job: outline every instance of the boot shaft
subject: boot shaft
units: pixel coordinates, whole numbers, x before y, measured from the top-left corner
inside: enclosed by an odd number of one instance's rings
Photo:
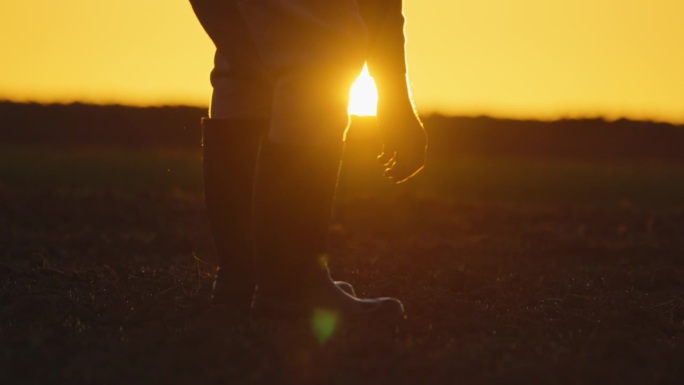
[[[254,216],[255,246],[258,284],[263,291],[278,291],[285,288],[294,296],[305,290],[310,280],[329,279],[326,260],[327,237],[342,152],[342,142],[323,146],[298,146],[278,144],[263,139],[261,145],[254,194]]]

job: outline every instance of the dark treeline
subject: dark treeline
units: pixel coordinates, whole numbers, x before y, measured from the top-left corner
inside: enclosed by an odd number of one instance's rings
[[[423,119],[430,136],[431,152],[433,156],[465,155],[594,158],[626,158],[684,160],[684,127],[670,124],[624,120],[610,121],[599,119],[558,120],[550,122],[497,119],[486,117],[450,117],[435,115]],[[70,105],[0,102],[0,145],[97,146],[136,148],[154,147],[199,148],[201,135],[200,118],[207,115],[204,108],[179,106],[142,108],[116,105],[104,106],[75,103]],[[360,118],[352,126],[350,140],[374,137],[368,127],[373,125],[372,119]]]
[[[684,160],[684,126],[662,123],[622,119],[614,121],[608,121],[600,118],[588,119],[572,119],[552,121],[535,121],[496,119],[487,117],[459,118],[433,116],[426,120],[426,125],[432,133],[431,148],[437,154],[455,152],[493,156],[524,156],[578,158],[604,158]]]
[[[117,105],[61,104],[44,105],[35,103],[24,103],[0,102],[0,143],[6,144],[96,146],[127,147],[199,147],[201,134],[200,123],[201,117],[206,116],[206,109],[194,107],[177,106],[159,107],[134,107]]]

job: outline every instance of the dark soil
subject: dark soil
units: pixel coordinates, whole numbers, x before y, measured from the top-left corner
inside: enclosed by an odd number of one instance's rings
[[[337,328],[326,343],[320,343],[308,322],[245,322],[234,317],[227,308],[210,306],[209,295],[215,261],[202,199],[199,147],[199,118],[207,113],[205,108],[14,104],[0,102],[0,384],[504,384],[684,384],[684,127],[666,124],[595,119],[537,122],[432,116],[425,119],[431,147],[427,170],[409,184],[397,188],[382,182],[374,156],[380,149],[374,120],[353,121],[330,238],[330,263],[335,277],[353,283],[359,295],[400,297],[409,317],[399,328],[381,324]]]
[[[208,384],[212,383],[441,384],[553,383],[676,384],[684,382],[684,210],[680,207],[649,211],[626,202],[618,206],[460,201],[428,194],[358,195],[340,200],[331,236],[331,265],[336,278],[351,281],[360,295],[392,295],[403,299],[409,319],[396,331],[393,327],[341,328],[325,343],[317,342],[307,323],[246,323],[233,320],[225,307],[211,307],[208,301],[214,260],[200,192],[123,192],[14,188],[0,189],[0,384]]]

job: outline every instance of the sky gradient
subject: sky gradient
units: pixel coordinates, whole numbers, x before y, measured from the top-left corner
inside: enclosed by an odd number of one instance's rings
[[[610,118],[626,117],[684,123],[684,23],[684,0],[468,0],[440,1],[404,0],[407,19],[408,59],[414,98],[420,112],[468,115],[487,114],[502,117],[548,119],[562,117],[604,116]],[[108,2],[85,0],[56,1],[24,0],[0,3],[0,98],[19,101],[120,103],[139,105],[177,104],[206,105],[210,94],[208,77],[214,48],[195,19],[187,0],[123,0]]]

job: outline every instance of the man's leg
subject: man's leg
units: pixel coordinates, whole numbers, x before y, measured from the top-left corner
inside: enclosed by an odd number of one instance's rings
[[[386,317],[392,319],[402,319],[403,307],[400,301],[391,298],[359,299],[344,292],[334,285],[328,269],[327,236],[338,173],[342,148],[341,142],[296,145],[279,143],[264,138],[260,148],[255,190],[254,223],[258,291],[254,298],[252,314],[256,316],[310,318],[317,311],[323,310],[344,319],[356,319],[364,317]]]
[[[271,83],[264,70],[245,24],[240,15],[234,1],[190,0],[199,21],[217,48],[211,80],[214,89],[210,110],[211,119],[202,119],[203,139],[203,175],[205,199],[208,217],[217,255],[217,269],[212,294],[213,303],[230,305],[236,312],[248,314],[255,286],[253,252],[253,238],[251,228],[251,207],[255,168],[260,138],[267,132],[270,123],[271,101]]]
[[[239,312],[247,314],[250,307],[255,285],[251,223],[251,207],[256,158],[260,139],[269,126],[269,119],[234,119],[206,119],[202,120],[203,132],[203,177],[206,208],[218,261],[212,296],[214,303],[231,305]]]
[[[216,46],[215,67],[211,76],[214,89],[211,107],[211,119],[203,119],[203,170],[205,198],[210,225],[218,259],[218,266],[212,293],[213,303],[230,305],[238,312],[245,313],[249,310],[254,290],[254,273],[252,221],[252,193],[256,160],[260,138],[267,132],[270,122],[272,85],[251,41],[251,37],[234,1],[191,0],[196,15]],[[353,287],[346,282],[335,282],[338,287],[353,295]]]
[[[403,306],[398,300],[390,298],[362,300],[346,294],[335,286],[328,272],[326,241],[342,149],[342,137],[348,123],[347,110],[349,87],[362,68],[365,54],[364,28],[353,0],[334,0],[327,2],[265,0],[238,2],[259,52],[274,81],[273,110],[269,134],[263,139],[259,153],[254,194],[255,245],[258,287],[252,310],[254,315],[311,317],[315,311],[324,309],[341,317],[386,316],[393,318],[403,318]]]

